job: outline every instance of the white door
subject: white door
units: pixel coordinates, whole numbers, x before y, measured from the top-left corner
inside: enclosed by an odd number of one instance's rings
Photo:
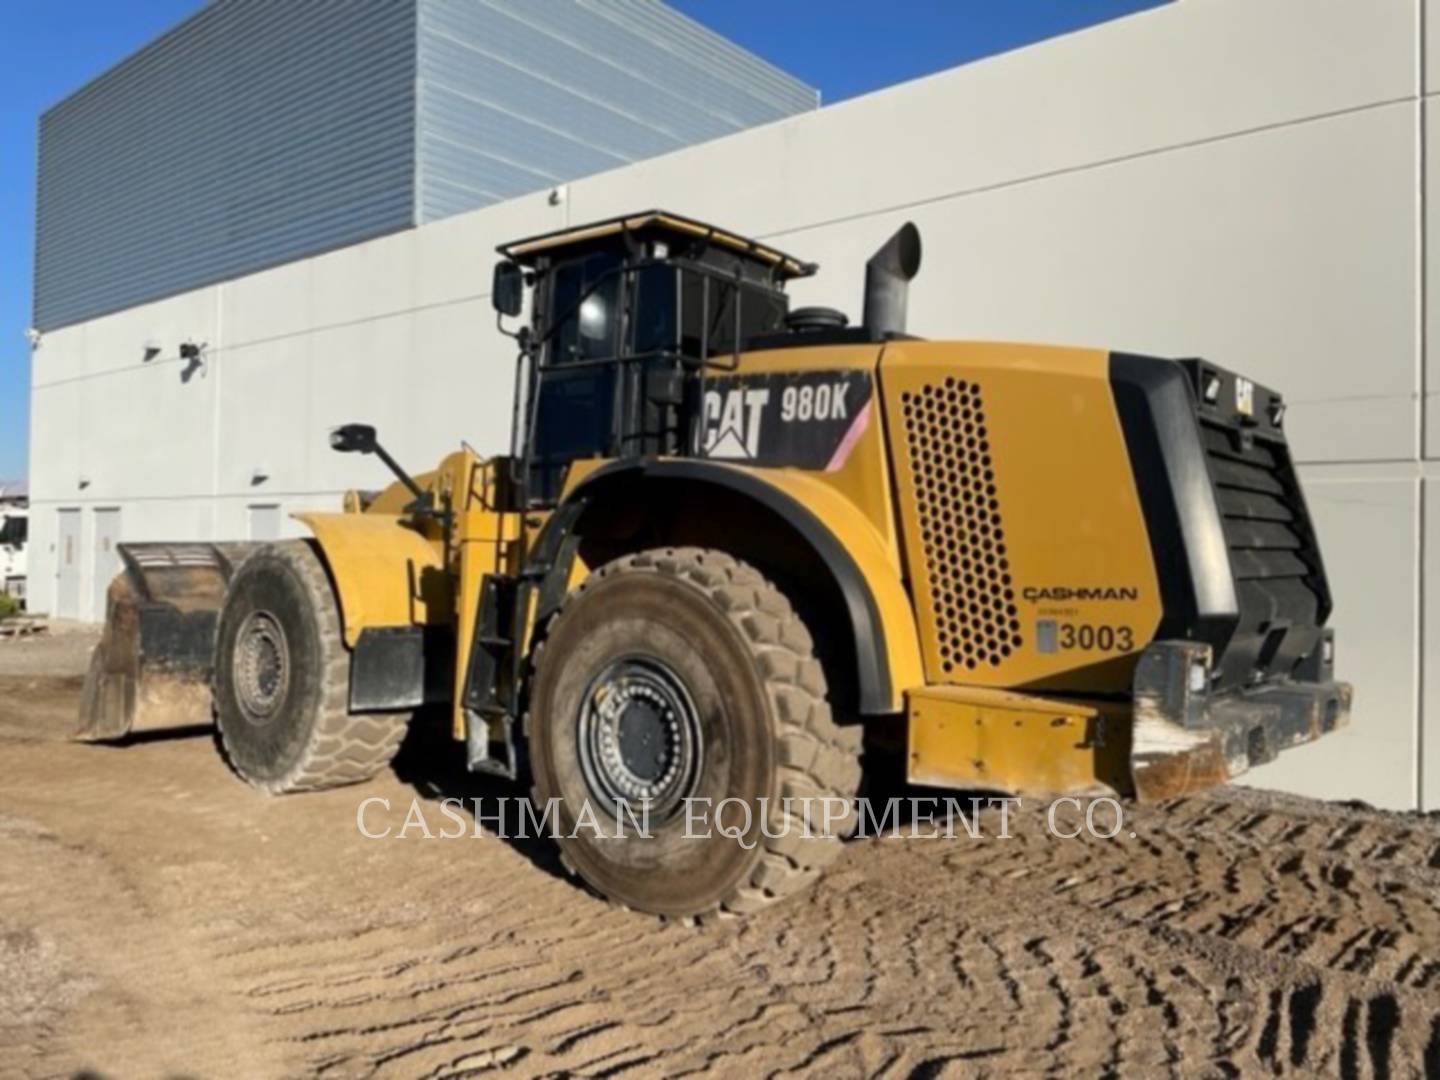
[[[56,617],[78,619],[80,596],[80,535],[81,515],[78,509],[58,510],[57,547],[57,572]]]
[[[92,581],[94,596],[91,617],[94,621],[103,621],[106,617],[106,593],[111,582],[121,569],[121,562],[116,546],[120,540],[120,510],[116,508],[95,509],[93,514],[94,532],[94,574]]]
[[[279,540],[281,522],[280,509],[278,505],[271,504],[257,505],[249,506],[249,539],[256,541]]]

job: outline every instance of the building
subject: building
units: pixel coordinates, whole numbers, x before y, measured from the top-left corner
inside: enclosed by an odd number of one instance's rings
[[[765,238],[825,267],[794,290],[798,300],[858,309],[862,259],[905,219],[925,233],[926,264],[911,293],[911,325],[930,336],[1057,341],[1211,359],[1285,390],[1291,409],[1287,422],[1324,546],[1336,601],[1340,671],[1359,687],[1353,727],[1251,774],[1256,784],[1395,807],[1440,808],[1440,596],[1440,358],[1429,338],[1440,273],[1433,265],[1430,149],[1438,145],[1425,104],[1440,84],[1440,47],[1421,48],[1427,0],[1180,1],[1113,23],[502,202],[47,331],[34,356],[32,483],[34,606],[93,616],[107,567],[94,553],[108,534],[135,540],[299,534],[287,511],[333,504],[344,488],[384,482],[373,460],[329,453],[324,433],[344,420],[372,421],[403,460],[428,463],[463,438],[484,452],[507,447],[513,350],[495,331],[487,295],[497,242],[656,204]],[[73,541],[78,563],[62,571],[55,551]],[[182,342],[206,344],[193,359],[179,356]]]
[[[817,92],[655,0],[395,0],[383,3],[265,3],[254,0],[218,0],[46,111],[40,124],[34,326],[41,331],[494,203],[817,107]]]

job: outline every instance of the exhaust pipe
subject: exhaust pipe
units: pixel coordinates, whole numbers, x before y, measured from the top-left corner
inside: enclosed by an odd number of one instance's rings
[[[919,230],[913,223],[907,222],[867,261],[866,268],[863,325],[881,339],[904,335],[906,328],[908,285],[920,269],[922,248]]]

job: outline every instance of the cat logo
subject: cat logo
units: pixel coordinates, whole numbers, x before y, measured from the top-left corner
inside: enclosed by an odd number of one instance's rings
[[[704,451],[707,457],[721,459],[753,459],[759,456],[762,416],[770,398],[770,390],[763,388],[737,388],[724,391],[712,390],[706,391],[704,403],[705,431]]]
[[[833,471],[842,468],[867,428],[870,414],[871,376],[866,370],[767,372],[714,377],[706,380],[703,402],[701,451],[706,458],[766,467],[788,467]]]

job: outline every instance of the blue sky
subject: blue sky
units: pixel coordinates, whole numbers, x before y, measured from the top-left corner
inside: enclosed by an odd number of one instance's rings
[[[675,7],[821,89],[824,102],[833,102],[1158,4],[1161,0],[824,0],[670,0]],[[7,0],[0,8],[0,40],[6,47],[0,70],[0,481],[25,474],[30,353],[23,333],[30,323],[33,252],[35,138],[38,113],[200,6],[200,0]]]

